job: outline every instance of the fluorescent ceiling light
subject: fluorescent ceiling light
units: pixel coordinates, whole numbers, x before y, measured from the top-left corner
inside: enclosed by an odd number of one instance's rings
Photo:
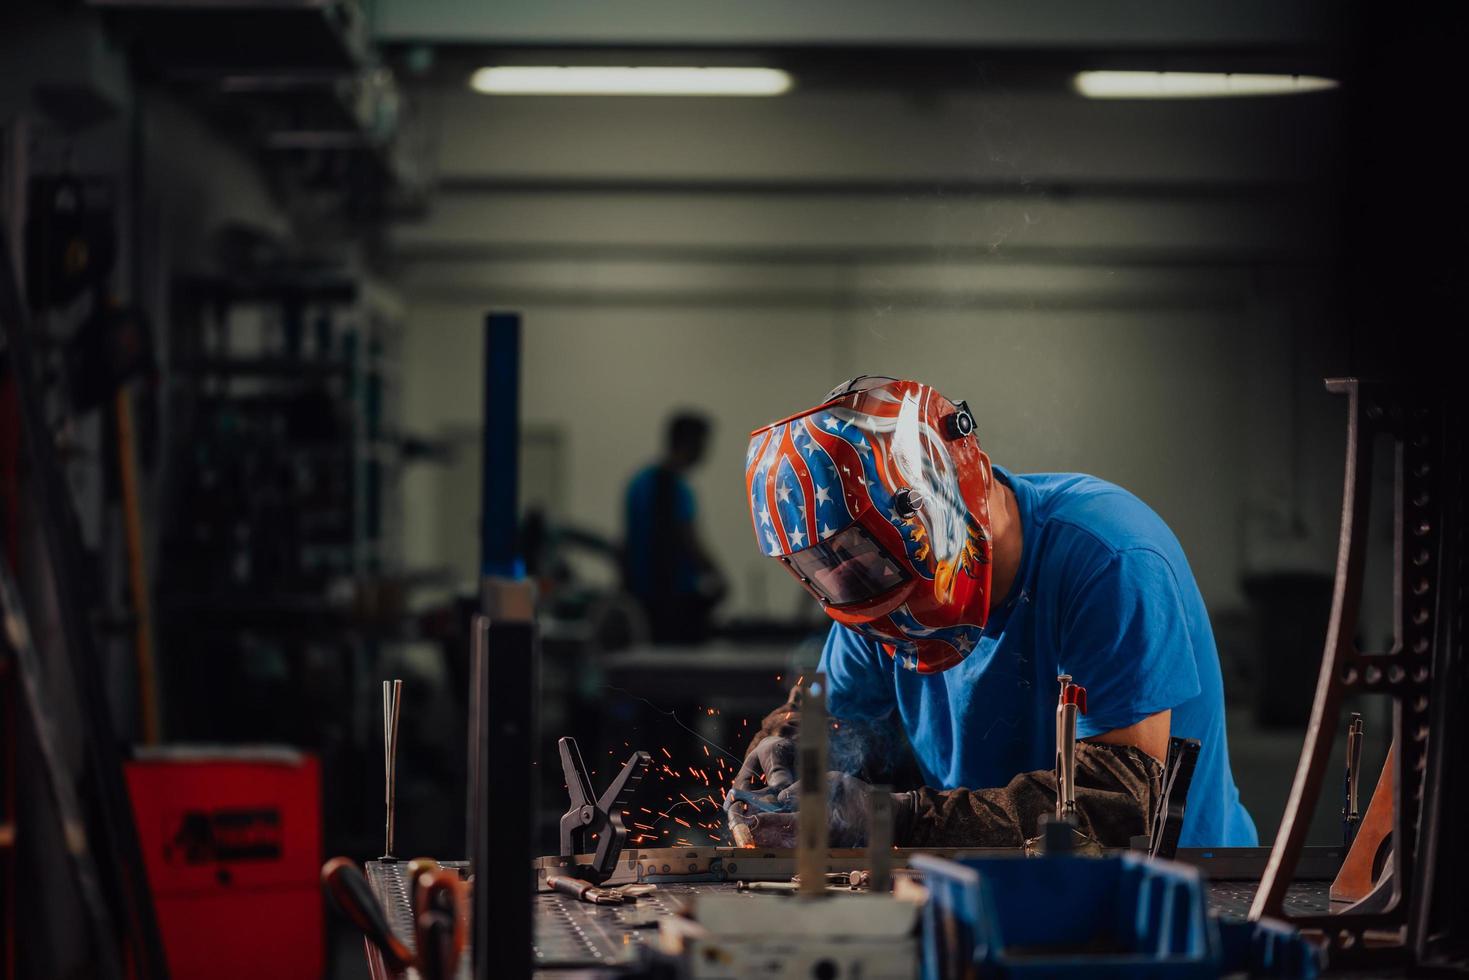
[[[674,96],[770,96],[782,94],[790,89],[793,80],[787,72],[777,69],[758,67],[628,67],[594,66],[557,67],[501,66],[480,68],[471,76],[470,87],[481,93],[501,95],[651,95]]]
[[[1083,71],[1074,76],[1075,89],[1085,97],[1099,99],[1183,99],[1295,94],[1337,88],[1338,82],[1334,79],[1302,75],[1127,71]]]

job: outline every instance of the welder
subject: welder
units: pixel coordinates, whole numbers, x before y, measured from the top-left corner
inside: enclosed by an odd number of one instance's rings
[[[819,405],[753,432],[746,459],[746,480],[755,533],[762,552],[787,567],[834,621],[821,657],[829,711],[850,747],[854,732],[901,728],[916,763],[916,788],[893,794],[895,844],[910,846],[1020,846],[1055,809],[1057,675],[1069,675],[1087,691],[1087,709],[1076,729],[1076,808],[1080,829],[1106,846],[1122,846],[1147,831],[1171,734],[1201,741],[1180,842],[1181,846],[1248,846],[1258,841],[1230,771],[1219,660],[1205,606],[1179,542],[1161,518],[1137,497],[1116,485],[1082,474],[1017,474],[992,463],[981,447],[971,411],[920,382],[865,376],[836,387]],[[794,693],[764,720],[725,804],[731,824],[745,824],[761,846],[790,846],[794,843],[799,697]],[[829,838],[833,847],[864,844],[870,787],[854,773],[882,771],[893,742],[859,737],[859,758],[830,774]]]

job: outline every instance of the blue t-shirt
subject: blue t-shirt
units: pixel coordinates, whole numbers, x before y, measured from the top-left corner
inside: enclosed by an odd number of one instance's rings
[[[682,540],[676,532],[678,526],[691,524],[695,518],[695,496],[683,476],[654,464],[641,469],[628,484],[625,499],[625,563],[628,589],[638,596],[690,595],[696,593],[699,570],[693,558],[683,552]]]
[[[993,472],[1015,492],[1024,532],[1020,567],[1006,600],[992,610],[978,645],[963,662],[946,671],[927,675],[904,669],[874,641],[834,623],[820,661],[829,683],[829,710],[838,717],[880,722],[896,710],[915,752],[926,784],[939,789],[1000,787],[1018,773],[1054,768],[1057,674],[1068,673],[1087,690],[1088,713],[1078,719],[1078,737],[1085,738],[1134,724],[1171,708],[1171,734],[1201,740],[1180,842],[1184,846],[1250,846],[1258,843],[1254,822],[1241,804],[1229,764],[1220,666],[1207,612],[1179,542],[1160,517],[1134,495],[1113,484],[1082,474],[1011,474],[996,465]]]

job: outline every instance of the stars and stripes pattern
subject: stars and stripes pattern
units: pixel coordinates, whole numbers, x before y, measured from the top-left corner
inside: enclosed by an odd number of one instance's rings
[[[876,452],[867,433],[851,421],[845,421],[828,412],[820,411],[759,431],[752,437],[747,453],[747,476],[754,524],[760,549],[769,557],[787,555],[827,539],[847,528],[866,507],[877,507],[901,532],[905,525],[892,509],[892,491],[883,483],[877,467]]]
[[[865,538],[918,578],[893,608],[885,601],[879,608],[827,609],[836,621],[883,644],[900,668],[926,673],[945,670],[982,648],[989,584],[988,520],[984,502],[989,487],[976,440],[959,444],[944,425],[961,409],[923,384],[881,378],[879,383],[848,391],[852,384],[839,388],[825,405],[754,432],[747,450],[746,473],[754,529],[762,554],[780,559],[842,534],[855,523],[863,525]],[[894,494],[905,487],[918,496],[919,509],[899,515]]]
[[[898,515],[893,503],[893,489],[888,487],[878,466],[882,448],[873,444],[884,435],[866,431],[849,417],[844,419],[830,412],[821,411],[760,431],[753,437],[747,452],[747,478],[758,545],[766,556],[784,556],[827,539],[847,528],[865,507],[872,507],[902,535],[910,566],[925,579],[934,575],[920,550],[923,542],[914,532],[919,525]]]

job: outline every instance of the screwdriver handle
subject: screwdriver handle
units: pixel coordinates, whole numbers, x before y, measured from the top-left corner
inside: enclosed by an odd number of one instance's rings
[[[428,944],[433,944],[441,961],[439,965],[445,976],[452,976],[456,965],[467,944],[467,887],[456,871],[444,869],[421,872],[414,880],[415,898],[419,940],[418,947],[422,952]],[[445,922],[450,926],[446,939],[441,933]]]
[[[382,953],[392,967],[404,970],[414,962],[413,954],[393,932],[384,912],[364,874],[350,858],[336,857],[324,863],[321,874],[323,888],[336,906]]]

